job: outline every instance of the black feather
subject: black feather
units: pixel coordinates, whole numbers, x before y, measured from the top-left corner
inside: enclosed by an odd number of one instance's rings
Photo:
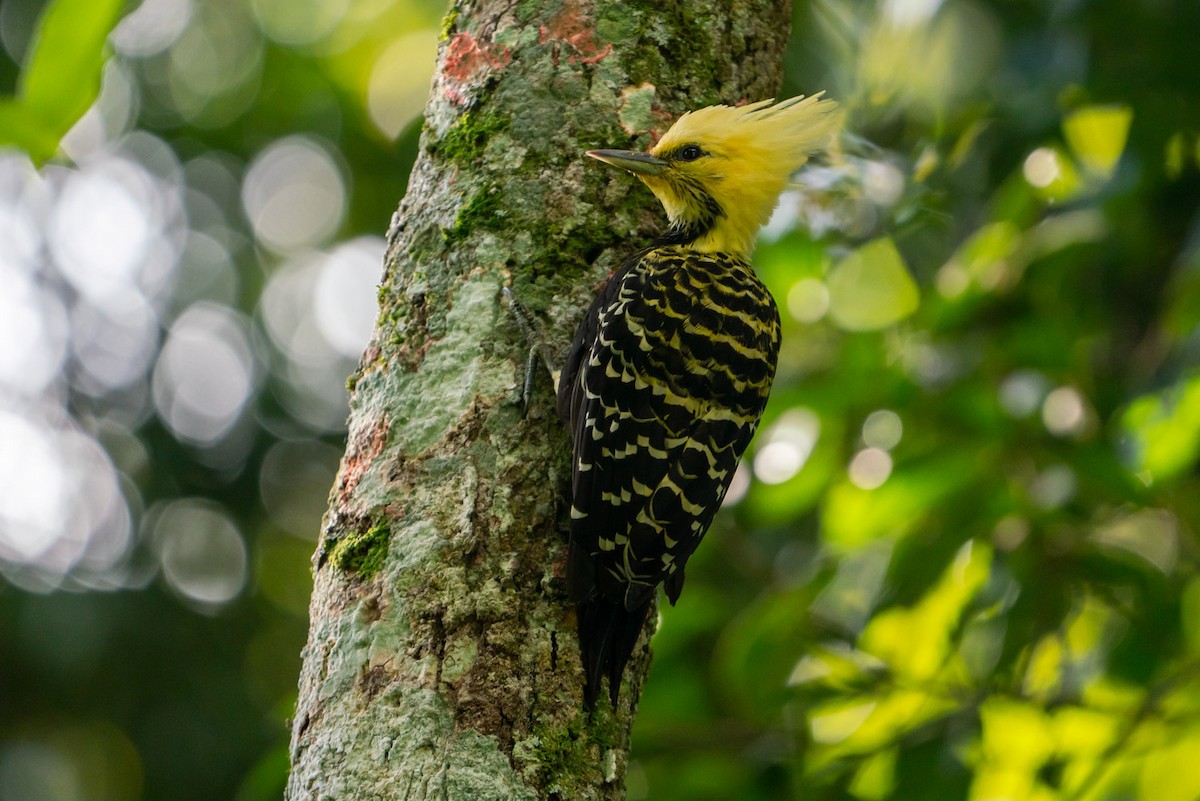
[[[631,610],[600,598],[577,603],[578,631],[582,661],[585,673],[584,704],[588,710],[594,709],[600,690],[601,676],[607,677],[610,700],[614,711],[617,707],[622,676],[643,628],[651,605],[649,601]]]
[[[558,412],[571,433],[574,456],[568,590],[577,607],[581,655],[586,675],[585,700],[590,709],[598,696],[602,677],[608,677],[610,697],[615,705],[623,672],[639,637],[659,584],[674,604],[682,589],[685,564],[712,522],[765,405],[778,353],[779,319],[773,299],[745,261],[725,254],[702,254],[662,242],[630,259],[596,298],[580,326],[559,379]]]

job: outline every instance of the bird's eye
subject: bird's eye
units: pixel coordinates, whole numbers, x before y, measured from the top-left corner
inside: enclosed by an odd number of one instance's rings
[[[679,160],[691,162],[697,159],[704,155],[704,151],[699,146],[692,144],[684,147],[679,151],[678,156]]]

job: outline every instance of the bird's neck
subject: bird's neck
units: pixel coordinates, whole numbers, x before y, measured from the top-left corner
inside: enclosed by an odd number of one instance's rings
[[[752,252],[759,230],[768,222],[787,180],[771,171],[748,169],[740,172],[734,171],[713,180],[711,187],[697,181],[660,185],[655,192],[668,214],[672,224],[668,234],[677,243],[701,253],[725,253],[744,259]]]
[[[747,260],[752,252],[759,225],[756,220],[751,224],[723,215],[712,219],[690,220],[673,220],[665,233],[656,241],[655,245],[674,245],[682,249],[703,253],[724,253]]]

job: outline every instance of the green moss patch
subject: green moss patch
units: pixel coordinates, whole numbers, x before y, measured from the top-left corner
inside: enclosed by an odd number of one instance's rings
[[[458,120],[431,149],[439,157],[448,161],[461,164],[472,163],[481,157],[490,140],[495,136],[509,128],[510,122],[508,118],[494,113],[466,112]]]
[[[373,575],[381,569],[386,559],[390,544],[391,532],[390,525],[380,516],[364,531],[349,531],[333,545],[328,557],[330,563],[341,570],[356,572],[365,578]]]

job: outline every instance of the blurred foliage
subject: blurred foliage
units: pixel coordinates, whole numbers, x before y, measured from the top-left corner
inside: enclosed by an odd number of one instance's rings
[[[757,476],[689,564],[688,589],[677,608],[666,609],[635,738],[634,799],[1192,799],[1200,789],[1189,759],[1200,753],[1200,652],[1197,647],[1200,414],[1195,287],[1200,261],[1200,86],[1190,73],[1187,41],[1200,20],[1195,4],[888,2],[876,5],[820,0],[799,8],[785,94],[823,86],[851,107],[845,151],[800,176],[808,188],[790,203],[801,224],[760,245],[756,262],[786,311],[783,363],[764,425],[746,462]]]
[[[723,514],[691,562],[681,605],[665,609],[634,738],[630,799],[1143,799],[1192,801],[1200,790],[1192,760],[1200,751],[1200,475],[1200,92],[1193,57],[1200,7],[1191,0],[987,3],[968,0],[800,1],[783,96],[825,88],[850,112],[843,150],[806,168],[754,256],[784,310],[784,351],[769,411]],[[352,362],[353,335],[310,333],[322,312],[293,305],[315,282],[312,259],[338,261],[348,239],[382,232],[405,186],[442,7],[431,0],[313,2],[148,0],[114,32],[98,103],[62,144],[80,171],[52,164],[19,195],[53,251],[51,216],[36,205],[115,151],[180,198],[176,279],[148,289],[157,366],[103,392],[80,378],[90,366],[78,342],[36,392],[3,386],[4,413],[94,440],[127,505],[128,538],[114,558],[60,564],[10,530],[0,533],[0,799],[275,799],[281,792],[309,585],[308,560],[339,447],[342,394],[326,397],[301,379],[320,357],[317,387]],[[164,383],[199,320],[246,365],[243,402],[216,434],[171,408]],[[0,8],[0,93],[68,110],[88,87],[52,78],[31,43],[43,2],[6,0]],[[334,227],[317,241],[271,218],[272,159],[332,176]],[[99,290],[50,258],[37,285],[65,298],[72,324]],[[174,531],[226,548],[226,562],[207,564]],[[1,206],[0,232],[18,233],[16,205]],[[94,3],[78,52],[103,29]],[[0,524],[23,520],[4,499]],[[0,461],[10,487],[22,477]]]
[[[125,0],[56,0],[41,14],[14,97],[0,96],[0,147],[13,146],[25,151],[40,162],[53,155],[61,138],[94,101],[99,90],[104,42],[123,5]]]

